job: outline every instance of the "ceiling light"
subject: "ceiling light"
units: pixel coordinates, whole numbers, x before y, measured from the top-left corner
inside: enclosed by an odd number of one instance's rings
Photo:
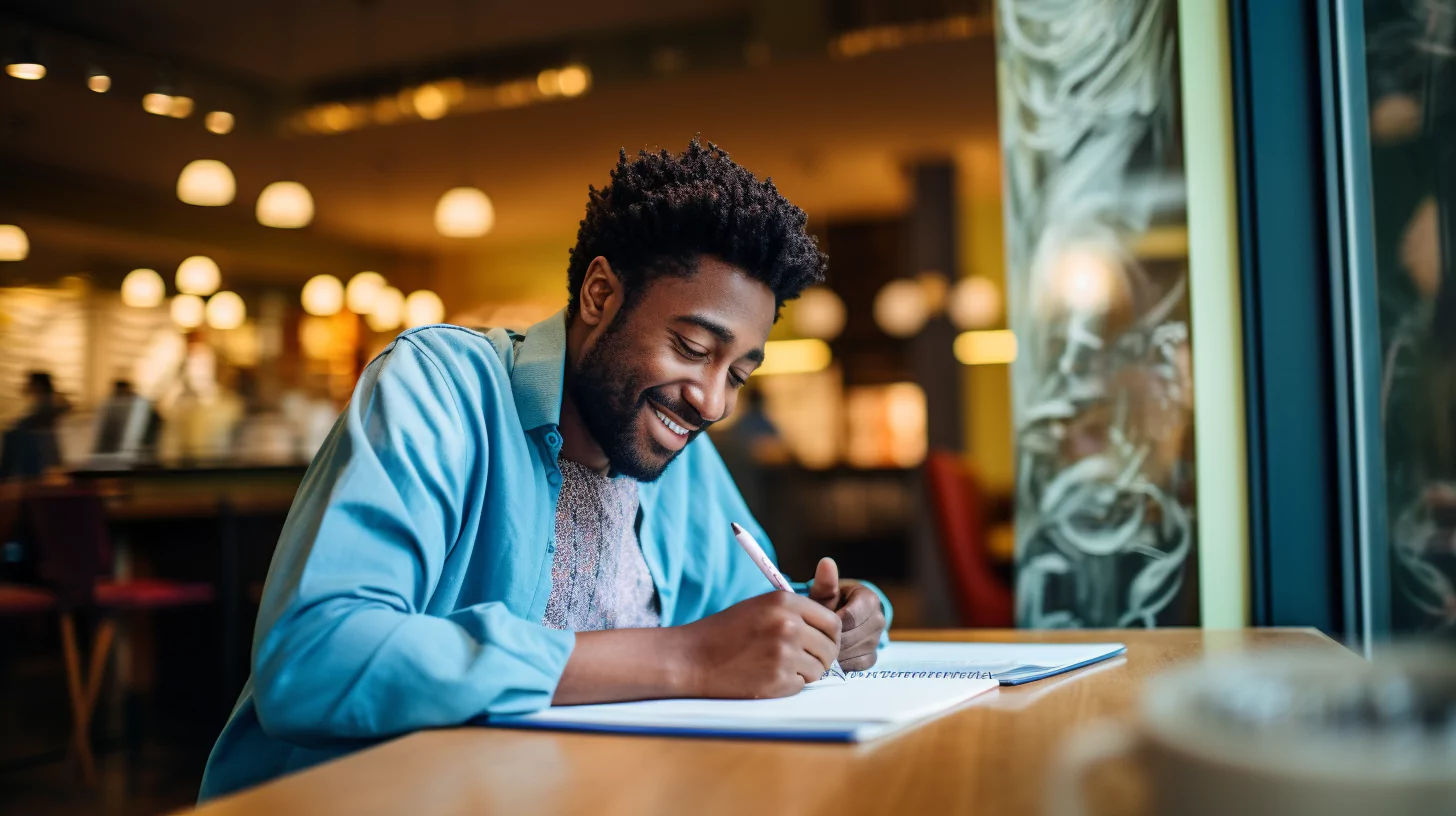
[[[537,88],[543,95],[552,96],[561,94],[560,71],[553,69],[546,69],[539,73],[537,79]]]
[[[436,206],[434,218],[436,229],[442,236],[458,238],[470,238],[483,236],[492,229],[495,218],[493,205],[485,193],[475,187],[456,187],[443,194]]]
[[[206,322],[211,328],[224,331],[235,329],[242,325],[246,316],[246,309],[244,301],[237,293],[229,291],[222,291],[210,298],[206,303],[205,310]]]
[[[391,286],[386,286],[381,290],[372,310],[366,317],[366,323],[372,331],[385,332],[392,331],[398,328],[403,318],[404,306],[404,296],[400,290]]]
[[[195,295],[181,294],[172,298],[170,306],[170,315],[174,323],[180,328],[187,330],[196,328],[204,323],[205,315],[205,306],[202,298]]]
[[[846,320],[846,310],[842,300],[829,288],[822,286],[816,286],[805,290],[791,306],[792,325],[797,332],[805,337],[831,340],[838,336],[843,330]]]
[[[230,112],[218,110],[207,113],[204,119],[204,126],[210,132],[220,135],[224,135],[232,132],[235,122],[235,118]]]
[[[93,68],[88,72],[87,83],[87,87],[92,91],[98,93],[105,93],[110,90],[112,83],[111,77],[105,70],[98,68]]]
[[[301,295],[301,302],[304,309],[308,314],[321,317],[327,317],[338,313],[343,307],[345,294],[343,284],[334,275],[322,274],[310,279],[303,288]]]
[[[350,311],[356,314],[367,315],[371,313],[382,291],[386,285],[385,277],[375,272],[365,271],[355,275],[349,280],[345,292],[345,304]]]
[[[411,328],[443,322],[445,314],[444,304],[438,295],[427,289],[422,289],[411,293],[404,301],[404,314],[406,327]]]
[[[897,279],[887,284],[876,294],[873,304],[873,313],[875,321],[884,332],[893,337],[904,338],[915,334],[924,326],[929,317],[929,306],[925,290],[919,282],[907,279]]]
[[[143,96],[142,101],[142,107],[146,112],[161,116],[169,116],[172,106],[172,96],[167,93],[154,91]]]
[[[233,201],[235,194],[235,179],[229,167],[221,161],[209,159],[198,159],[185,166],[178,179],[177,186],[177,195],[181,201],[197,206],[225,206]]]
[[[186,96],[178,95],[172,97],[170,109],[166,112],[169,117],[181,119],[188,117],[193,111],[195,103],[193,99]]]
[[[591,82],[591,75],[589,69],[580,65],[569,65],[560,70],[557,79],[561,94],[568,97],[573,97],[581,95],[589,89]]]
[[[947,311],[953,324],[960,329],[987,329],[999,320],[1001,313],[1001,298],[1000,291],[994,282],[984,277],[970,277],[961,280],[951,290]]]
[[[444,89],[431,83],[423,85],[416,89],[413,95],[413,107],[420,117],[427,120],[438,120],[447,114],[449,106],[449,100]]]
[[[312,219],[314,212],[314,204],[308,189],[298,182],[290,181],[278,181],[267,185],[261,193],[256,203],[256,218],[263,225],[278,228],[300,228],[306,226]]]
[[[133,270],[126,275],[121,285],[121,299],[124,305],[137,308],[152,308],[161,305],[165,298],[165,285],[161,276],[154,270],[146,268],[139,268]]]
[[[0,261],[22,261],[28,256],[29,248],[28,238],[23,229],[16,225],[2,224],[0,228]]]
[[[26,38],[21,40],[13,54],[13,58],[6,60],[6,73],[12,77],[25,80],[39,80],[46,76],[47,70],[33,42]]]
[[[176,289],[181,293],[205,297],[211,295],[218,290],[221,282],[220,270],[217,264],[207,256],[198,255],[185,258],[178,267],[175,278]]]

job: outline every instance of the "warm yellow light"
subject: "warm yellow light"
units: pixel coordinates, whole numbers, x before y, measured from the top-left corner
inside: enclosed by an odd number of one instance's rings
[[[246,317],[246,308],[243,299],[236,293],[229,291],[222,291],[213,296],[206,302],[205,312],[207,324],[213,329],[225,331],[235,329],[242,325]]]
[[[832,340],[842,332],[846,321],[846,311],[842,300],[829,288],[822,286],[815,286],[804,291],[796,302],[791,306],[792,324],[797,333],[806,337],[827,340]]]
[[[763,364],[755,371],[755,375],[801,374],[818,372],[827,368],[832,358],[830,347],[822,339],[807,339],[772,341],[767,342],[765,346],[765,358]]]
[[[175,277],[176,288],[181,293],[206,297],[215,293],[219,289],[221,281],[220,270],[216,262],[206,256],[197,255],[186,258],[179,264]]]
[[[346,104],[335,102],[312,109],[308,117],[316,129],[328,131],[339,132],[351,129],[359,123],[354,110]]]
[[[299,323],[299,339],[301,348],[306,356],[313,359],[327,359],[333,356],[335,342],[333,322],[327,318],[306,315]]]
[[[1074,247],[1062,253],[1057,259],[1054,269],[1054,285],[1057,294],[1067,309],[1079,313],[1100,314],[1109,308],[1120,265],[1108,251],[1092,247]]]
[[[909,337],[920,331],[929,317],[929,306],[925,289],[919,282],[907,279],[898,279],[887,284],[877,293],[873,303],[873,315],[878,326],[888,335],[899,338]]]
[[[325,317],[335,315],[344,307],[344,288],[338,278],[328,274],[321,274],[310,279],[302,289],[301,302],[305,312],[311,315]]]
[[[229,111],[210,111],[204,118],[204,126],[210,132],[220,135],[231,133],[235,124],[235,117]]]
[[[16,225],[5,224],[0,226],[0,261],[22,261],[28,256],[29,248],[28,237],[22,228]]]
[[[372,310],[366,317],[366,323],[371,330],[379,332],[393,331],[399,327],[403,319],[405,298],[400,290],[391,286],[386,286],[381,290]]]
[[[306,226],[312,219],[314,212],[314,204],[308,189],[298,182],[290,181],[278,181],[265,186],[256,203],[256,218],[263,225],[278,228],[300,228]]]
[[[198,159],[187,164],[179,175],[177,183],[177,196],[182,202],[198,206],[225,206],[233,201],[236,189],[234,176],[229,167],[221,161],[209,159]]]
[[[591,81],[590,71],[585,66],[577,65],[570,65],[561,69],[558,74],[557,81],[561,94],[568,97],[577,97],[589,89]]]
[[[992,281],[983,277],[970,277],[962,280],[951,290],[948,307],[948,314],[953,324],[960,329],[984,329],[996,323],[1000,316],[1001,308],[1001,300],[1000,291]]]
[[[475,187],[457,187],[446,192],[437,202],[434,219],[437,230],[443,237],[470,238],[483,236],[493,228],[495,217],[493,205],[485,193]]]
[[[553,69],[546,69],[539,73],[537,79],[537,88],[543,95],[552,96],[561,94],[560,71]]]
[[[142,100],[142,106],[145,111],[152,114],[164,116],[169,115],[172,108],[172,97],[168,94],[157,92],[145,94]]]
[[[180,119],[188,117],[193,111],[195,104],[194,100],[186,96],[179,95],[171,97],[171,104],[165,114],[171,117]]]
[[[44,78],[47,72],[46,68],[43,64],[32,62],[18,62],[6,64],[6,73],[14,78],[28,80],[38,80]]]
[[[165,285],[163,279],[155,270],[147,268],[138,268],[129,272],[123,280],[121,287],[121,299],[124,305],[137,308],[153,308],[161,305],[165,298]]]
[[[445,90],[437,85],[430,83],[421,86],[415,90],[412,101],[415,110],[421,118],[428,120],[438,120],[447,114],[450,102]]]
[[[443,322],[445,315],[444,304],[438,295],[427,289],[413,291],[404,301],[404,316],[406,328],[414,328],[420,326],[437,324]]]
[[[173,321],[177,326],[183,329],[193,329],[203,324],[205,317],[205,306],[202,298],[195,295],[182,294],[173,297],[170,306],[170,314]]]
[[[112,83],[111,78],[107,74],[97,72],[88,76],[87,81],[87,87],[92,91],[98,93],[105,93],[109,91]]]
[[[983,365],[1008,364],[1014,361],[1017,355],[1017,339],[1011,330],[988,330],[962,332],[954,342],[953,350],[958,361],[965,365]]]
[[[364,271],[353,276],[349,281],[345,290],[345,305],[352,313],[364,315],[370,314],[386,284],[385,277],[373,271]]]

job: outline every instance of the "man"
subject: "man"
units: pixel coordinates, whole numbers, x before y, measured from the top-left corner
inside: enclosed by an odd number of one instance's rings
[[[763,539],[703,429],[732,412],[739,389],[762,360],[767,337],[782,304],[822,278],[827,260],[804,230],[805,214],[714,146],[693,142],[684,154],[622,154],[606,190],[592,190],[568,267],[568,307],[522,335],[437,326],[404,333],[363,372],[351,401],[303,480],[270,569],[256,628],[252,675],[209,760],[200,795],[205,799],[255,784],[389,736],[551,705],[673,697],[763,697],[791,695],[837,660],[849,671],[871,666],[890,613],[878,590],[839,579],[833,561],[821,561],[808,598],[775,591],[731,536],[735,520]]]

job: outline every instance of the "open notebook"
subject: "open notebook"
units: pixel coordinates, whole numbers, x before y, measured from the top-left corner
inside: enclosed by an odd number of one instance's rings
[[[1053,675],[1123,653],[1122,644],[988,644],[895,642],[882,651],[875,667],[868,672],[851,672],[846,681],[831,676],[811,684],[794,697],[764,700],[661,700],[612,704],[554,707],[526,715],[490,718],[488,725],[503,727],[646,734],[747,737],[792,740],[859,742],[877,738],[946,712],[1001,685],[1013,685]]]

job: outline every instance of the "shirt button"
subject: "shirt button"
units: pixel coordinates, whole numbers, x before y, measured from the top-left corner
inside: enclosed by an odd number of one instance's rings
[[[547,552],[551,554],[555,554],[556,548],[554,543],[549,543],[547,548]]]
[[[557,471],[553,470],[547,474],[547,478],[549,483],[554,486],[560,486],[562,479],[561,474]]]
[[[554,447],[558,446],[561,442],[561,437],[557,432],[551,431],[546,434],[545,439],[546,442],[549,446]]]

